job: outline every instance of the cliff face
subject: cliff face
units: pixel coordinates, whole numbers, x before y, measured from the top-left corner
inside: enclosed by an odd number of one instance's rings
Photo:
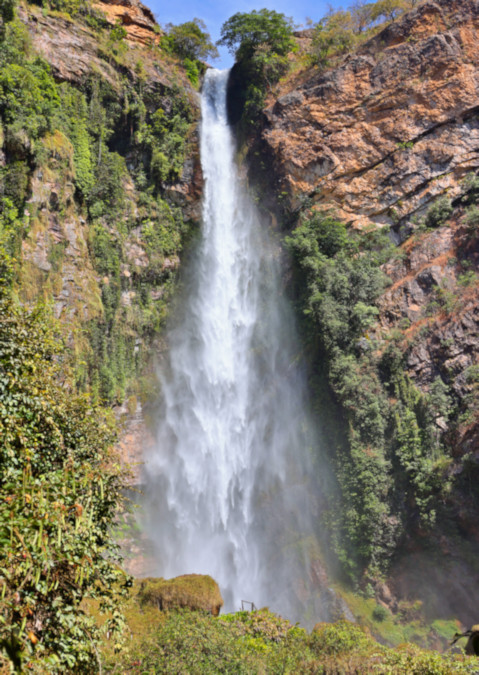
[[[416,384],[425,391],[439,374],[450,382],[457,397],[464,398],[475,388],[467,374],[479,359],[479,289],[474,271],[478,269],[479,243],[465,217],[467,180],[479,167],[479,57],[476,47],[479,36],[479,3],[474,0],[451,2],[425,2],[340,61],[336,67],[303,69],[288,79],[267,103],[262,140],[275,168],[276,189],[286,196],[290,210],[300,210],[306,196],[315,209],[333,208],[342,220],[361,230],[375,224],[390,229],[393,240],[401,245],[399,256],[382,267],[392,282],[378,302],[380,313],[374,334],[382,338],[394,329],[403,331],[403,347],[407,352],[407,369]],[[418,221],[440,197],[449,197],[455,208],[446,225],[426,232],[418,230]],[[468,420],[454,441],[457,454],[479,450],[479,431]],[[304,31],[301,42],[302,49],[308,49],[312,31]],[[438,417],[437,425],[446,429],[445,421]]]
[[[390,225],[396,230],[407,229],[414,214],[423,212],[427,204],[446,191],[452,198],[461,194],[460,179],[479,166],[478,141],[478,107],[479,59],[476,48],[479,25],[479,5],[473,0],[450,2],[425,2],[401,20],[392,24],[333,69],[322,72],[312,69],[300,73],[293,82],[287,84],[265,112],[268,124],[263,136],[275,159],[275,167],[282,180],[282,187],[290,193],[294,205],[299,195],[314,193],[316,203],[334,206],[347,221],[359,225],[371,222]]]
[[[113,25],[119,23],[124,26],[127,32],[127,39],[133,43],[137,42],[147,46],[150,46],[158,41],[158,37],[161,32],[153,14],[151,10],[138,0],[102,0],[93,5],[104,13],[107,20]]]
[[[391,545],[394,563],[386,586],[373,579],[377,601],[396,611],[399,599],[416,593],[425,600],[431,613],[450,612],[473,621],[477,598],[468,585],[479,543],[476,523],[478,495],[469,485],[476,480],[479,466],[479,402],[478,377],[479,351],[479,239],[475,214],[477,171],[479,167],[479,3],[475,0],[424,0],[417,8],[395,21],[346,56],[338,57],[327,67],[295,67],[268,98],[258,147],[264,151],[263,164],[269,163],[269,181],[294,227],[331,208],[360,243],[365,232],[378,229],[387,232],[396,249],[380,267],[388,282],[372,303],[376,316],[362,332],[354,330],[354,316],[349,323],[354,340],[346,348],[341,337],[328,346],[322,333],[350,311],[360,295],[349,289],[351,300],[340,299],[341,278],[323,254],[313,258],[314,246],[325,246],[323,239],[311,237],[306,249],[301,228],[295,233],[294,255],[301,254],[299,296],[308,286],[307,321],[317,324],[315,338],[320,354],[312,367],[326,372],[334,397],[341,405],[352,429],[349,433],[350,450],[343,456],[335,440],[329,441],[336,468],[344,465],[341,490],[350,513],[375,523],[371,549],[380,553]],[[409,494],[408,481],[419,483],[434,464],[436,487],[429,492],[439,515],[435,526],[420,524],[420,493]],[[382,440],[362,432],[376,405],[387,429]],[[393,351],[400,365],[394,380],[385,363]],[[300,52],[311,49],[312,31],[301,33]],[[360,257],[376,257],[378,247],[360,244]],[[377,473],[374,483],[360,483],[365,470]],[[439,544],[442,558],[430,564],[431,550]],[[377,495],[376,516],[367,502],[366,494]],[[347,537],[359,527],[345,515]],[[399,478],[411,450],[416,458]],[[419,407],[424,405],[429,422],[421,422]],[[369,394],[370,407],[360,405],[365,391]],[[366,540],[359,534],[350,552]],[[264,177],[258,164],[252,156],[254,170]],[[355,395],[348,396],[348,389],[355,380]],[[344,263],[354,267],[357,253]],[[433,567],[429,578],[419,572]]]
[[[157,43],[160,30],[150,10],[135,0],[98,2],[74,15],[42,9],[24,1],[17,5],[17,19],[7,26],[7,40],[11,40],[13,57],[7,51],[3,94],[7,98],[10,73],[23,67],[25,90],[20,80],[15,96],[19,106],[15,115],[3,99],[0,105],[0,198],[5,198],[0,220],[8,213],[16,231],[8,248],[17,259],[17,294],[21,300],[32,304],[42,299],[53,303],[53,313],[61,322],[74,358],[78,386],[90,388],[96,396],[129,410],[137,424],[137,403],[154,385],[153,377],[141,379],[158,347],[184,244],[199,220],[202,179],[197,148],[196,122],[199,116],[198,96],[174,57],[164,55]],[[35,99],[29,99],[28,88],[35,86]],[[21,65],[9,66],[8,58]],[[120,22],[125,32],[115,28]]]

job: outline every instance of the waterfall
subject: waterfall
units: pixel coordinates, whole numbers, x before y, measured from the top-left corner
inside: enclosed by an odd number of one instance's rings
[[[311,493],[311,450],[316,442],[309,429],[302,373],[297,361],[293,316],[281,294],[277,268],[280,249],[264,226],[239,177],[232,133],[227,120],[226,98],[228,71],[208,70],[202,94],[201,155],[205,184],[202,238],[190,257],[184,275],[182,300],[169,331],[169,356],[160,376],[162,397],[157,447],[146,460],[146,508],[149,534],[157,547],[158,573],[165,577],[189,573],[208,573],[219,583],[227,610],[237,610],[244,599],[280,611],[293,620],[302,619],[314,593],[310,561],[314,522],[318,520],[317,503]]]

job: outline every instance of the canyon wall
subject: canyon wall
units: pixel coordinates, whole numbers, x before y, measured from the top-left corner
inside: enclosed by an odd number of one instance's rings
[[[287,282],[300,310],[305,309],[312,379],[323,383],[329,379],[332,395],[353,427],[349,451],[340,450],[341,443],[332,433],[330,443],[334,464],[353,464],[359,476],[369,454],[369,467],[380,456],[375,470],[397,482],[408,446],[426,460],[424,432],[437,438],[428,447],[440,447],[444,466],[437,474],[438,487],[434,498],[438,515],[434,527],[420,524],[418,496],[392,497],[393,487],[377,483],[357,489],[388,492],[389,498],[378,497],[378,504],[389,502],[388,515],[374,516],[384,535],[380,549],[392,545],[392,567],[385,585],[371,576],[377,600],[392,608],[413,589],[424,594],[433,612],[452,611],[473,621],[476,599],[470,588],[479,537],[475,522],[479,497],[470,484],[477,480],[479,465],[478,347],[479,323],[479,237],[475,218],[479,161],[479,3],[474,0],[424,2],[345,54],[332,57],[326,66],[307,66],[314,30],[297,33],[299,52],[291,57],[291,70],[269,94],[256,137],[248,133],[252,182],[259,184],[276,220],[300,239],[301,225],[328,211],[347,226],[355,241],[378,229],[387,233],[396,250],[380,266],[388,280],[373,304],[376,319],[357,335],[340,367],[336,350],[325,345],[324,329],[331,307],[324,299],[332,283],[314,274],[311,254],[300,260],[295,283]],[[380,407],[387,440],[361,440],[361,426],[372,409],[359,412],[362,387],[348,400],[346,374],[337,374],[349,362],[350,376],[371,392],[371,403]],[[408,404],[384,373],[385,362],[394,350],[399,368],[416,401],[413,421],[402,426],[397,421]],[[417,404],[421,397],[428,411],[428,425],[421,426]],[[360,506],[352,502],[356,515],[374,518],[363,500]],[[358,487],[345,470],[342,480],[346,493]],[[418,423],[415,441],[398,440]],[[375,256],[378,250],[360,244],[360,256]],[[322,293],[304,300],[304,288],[309,285]],[[433,566],[428,561],[437,547],[443,557]],[[440,406],[435,391],[444,390],[448,403]],[[432,586],[443,590],[434,601]],[[438,463],[433,451],[428,461]],[[358,441],[363,455],[355,454]]]

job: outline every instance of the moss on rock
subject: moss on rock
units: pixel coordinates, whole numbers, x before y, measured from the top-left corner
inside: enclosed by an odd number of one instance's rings
[[[159,610],[166,611],[181,608],[187,608],[193,610],[201,610],[210,613],[214,616],[218,616],[223,605],[223,600],[217,583],[209,575],[188,574],[168,580],[163,579],[147,578],[141,582],[138,594],[141,604],[148,604],[157,606]]]

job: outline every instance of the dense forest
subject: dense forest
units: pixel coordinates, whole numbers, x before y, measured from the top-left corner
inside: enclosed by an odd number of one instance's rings
[[[479,182],[473,149],[458,167],[444,161],[424,187],[401,191],[373,217],[362,206],[356,210],[368,223],[353,220],[317,171],[311,183],[307,167],[287,163],[288,137],[311,132],[315,99],[297,119],[287,118],[290,102],[315,95],[327,106],[349,74],[375,67],[386,89],[388,57],[398,48],[391,59],[417,69],[398,89],[454,80],[452,67],[477,68],[468,46],[479,11],[473,0],[460,10],[427,0],[380,0],[333,12],[299,32],[288,17],[269,9],[235,14],[224,23],[218,46],[227,46],[237,59],[230,77],[229,112],[253,193],[282,240],[285,290],[295,308],[314,407],[323,430],[333,483],[318,529],[329,552],[322,561],[359,623],[318,624],[311,634],[266,610],[215,616],[211,582],[178,591],[178,607],[160,611],[170,590],[133,579],[124,572],[115,529],[124,510],[128,468],[116,449],[122,420],[141,409],[153,418],[159,385],[153,369],[154,355],[164,349],[164,330],[178,284],[180,264],[197,237],[202,185],[198,167],[198,92],[207,64],[218,52],[201,19],[161,28],[141,2],[138,34],[107,11],[111,4],[75,0],[4,0],[0,10],[0,655],[0,672],[331,673],[337,672],[474,673],[474,659],[428,651],[422,647],[444,647],[461,625],[453,599],[444,613],[420,595],[421,579],[413,587],[403,562],[412,551],[434,566],[438,540],[449,556],[445,575],[474,570],[478,544],[474,526],[477,511],[479,376],[477,329]],[[430,133],[424,125],[415,135],[395,135],[384,152],[397,175],[405,171],[400,158],[411,158]],[[463,123],[473,136],[478,108],[468,102],[430,123],[435,129]],[[404,278],[420,281],[423,308],[399,311],[396,293]],[[56,57],[45,37],[53,33],[69,36],[86,58],[68,61],[67,50]],[[461,46],[441,54],[439,74],[428,61],[434,39],[450,46],[456,37]],[[432,364],[425,375],[411,366],[422,348]],[[334,177],[337,183],[368,173],[361,167]],[[377,104],[371,92],[353,110]],[[403,587],[390,593],[395,574],[405,578]],[[374,152],[368,160],[375,168],[382,162]],[[449,144],[460,143],[449,127]],[[323,145],[334,132],[325,127]],[[275,146],[276,130],[284,142]]]

